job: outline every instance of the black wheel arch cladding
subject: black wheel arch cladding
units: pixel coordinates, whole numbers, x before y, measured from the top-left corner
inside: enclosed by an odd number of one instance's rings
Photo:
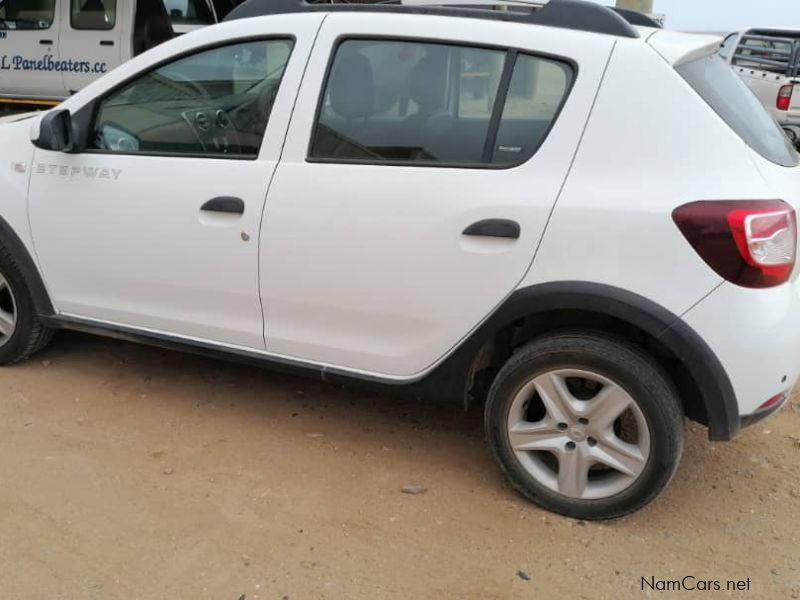
[[[446,389],[453,400],[464,399],[467,393],[472,365],[482,349],[501,331],[526,318],[569,311],[613,319],[639,330],[669,352],[691,379],[692,388],[697,390],[699,398],[682,398],[691,418],[708,426],[710,440],[728,440],[735,436],[741,426],[736,397],[730,380],[721,363],[709,346],[685,321],[658,304],[637,294],[608,285],[576,281],[566,281],[540,284],[520,289],[512,294],[429,375],[413,385],[419,395],[441,395]],[[697,409],[697,401],[703,410]]]
[[[47,317],[54,315],[54,309],[39,271],[29,252],[17,234],[4,218],[0,217],[0,245],[4,246],[14,259],[28,287],[36,311],[39,316]]]

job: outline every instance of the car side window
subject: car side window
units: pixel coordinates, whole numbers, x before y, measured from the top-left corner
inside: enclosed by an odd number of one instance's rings
[[[738,33],[734,33],[729,35],[724,41],[719,51],[719,55],[726,60],[731,56],[736,47],[736,43],[738,39]]]
[[[71,23],[72,28],[78,30],[110,30],[114,28],[116,23],[116,0],[71,0],[71,7],[70,11]]]
[[[573,72],[571,67],[561,62],[520,54],[517,58],[507,93],[491,159],[494,164],[514,164],[528,159],[535,153],[543,142],[556,119],[566,95],[572,84]]]
[[[107,152],[255,158],[258,154],[276,94],[294,43],[289,39],[272,39],[236,44],[209,50],[174,61],[145,74],[113,92],[99,103],[88,146],[89,150]]]
[[[54,20],[55,10],[55,0],[2,0],[0,4],[0,30],[45,30],[50,28]]]
[[[573,71],[568,64],[507,50],[411,41],[385,40],[345,40],[338,45],[329,71],[309,152],[309,160],[333,162],[350,161],[383,164],[414,164],[430,166],[510,166],[526,161],[544,141],[572,85]]]

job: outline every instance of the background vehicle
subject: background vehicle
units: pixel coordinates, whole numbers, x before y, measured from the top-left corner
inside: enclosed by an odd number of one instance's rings
[[[206,0],[163,0],[166,9],[173,29],[176,35],[181,35],[189,32],[199,27],[206,26],[216,23],[221,17],[216,14],[215,4]]]
[[[52,104],[74,93],[98,77],[131,58],[179,34],[217,22],[216,12],[209,0],[100,0],[0,0],[0,99],[8,101],[25,100],[34,103]]]
[[[731,34],[724,41],[720,54],[745,82],[779,123],[800,126],[800,30],[766,29],[752,29]]]
[[[613,518],[640,509],[667,485],[680,463],[685,416],[707,425],[711,439],[724,440],[783,406],[800,370],[800,287],[795,270],[800,157],[745,85],[716,54],[720,39],[635,27],[597,3],[557,0],[528,13],[435,7],[313,5],[274,0],[235,8],[231,21],[182,36],[126,63],[45,114],[1,125],[0,168],[0,364],[24,360],[46,344],[53,329],[70,328],[248,360],[336,381],[356,381],[463,404],[484,403],[486,435],[498,463],[514,487],[540,506],[579,518]],[[630,91],[646,79],[648,103]]]

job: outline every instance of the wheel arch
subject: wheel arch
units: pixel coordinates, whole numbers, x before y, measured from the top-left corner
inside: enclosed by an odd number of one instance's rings
[[[418,394],[441,396],[446,389],[450,399],[468,402],[483,397],[500,367],[516,348],[536,337],[559,330],[578,328],[614,334],[645,348],[670,377],[677,390],[687,417],[708,426],[710,440],[730,440],[740,428],[738,406],[732,385],[721,363],[707,344],[689,325],[668,310],[646,298],[616,287],[586,282],[554,282],[523,288],[516,291],[447,358],[434,372],[418,383]]]
[[[25,245],[13,229],[4,218],[0,217],[0,246],[4,247],[16,263],[29,289],[37,314],[42,317],[49,317],[55,314],[54,308],[49,296],[38,268]]]

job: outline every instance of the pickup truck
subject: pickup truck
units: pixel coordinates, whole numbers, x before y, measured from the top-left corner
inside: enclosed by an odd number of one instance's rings
[[[800,29],[766,29],[760,28],[734,33],[728,36],[721,47],[720,54],[732,67],[779,123],[789,128],[800,126]]]
[[[74,93],[103,74],[133,57],[177,35],[217,22],[217,14],[211,0],[0,0],[0,103],[52,105]]]

